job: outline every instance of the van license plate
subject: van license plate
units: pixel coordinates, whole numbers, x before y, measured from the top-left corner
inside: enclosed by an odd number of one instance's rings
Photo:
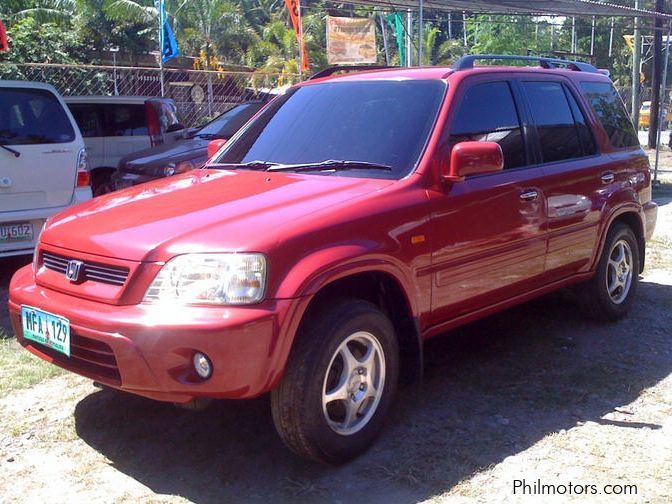
[[[0,227],[0,242],[30,241],[33,239],[33,224],[28,222],[29,223],[23,223],[1,224]]]
[[[62,317],[28,306],[21,306],[21,314],[23,333],[24,338],[34,341],[64,354],[70,357],[70,325],[68,320]]]

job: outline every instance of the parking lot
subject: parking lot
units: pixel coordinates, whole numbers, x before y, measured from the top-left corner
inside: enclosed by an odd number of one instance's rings
[[[303,502],[412,502],[462,497],[485,501],[517,501],[525,497],[513,493],[513,480],[538,481],[550,484],[636,485],[637,496],[622,497],[622,502],[668,502],[670,498],[672,453],[672,197],[662,193],[658,228],[648,251],[647,265],[632,314],[619,324],[607,325],[587,321],[580,313],[570,291],[554,294],[432,340],[427,349],[424,381],[402,389],[381,440],[363,456],[347,466],[336,468],[315,466],[289,454],[275,434],[266,396],[250,401],[224,401],[200,412],[188,411],[114,391],[95,389],[89,380],[64,373],[25,390],[6,391],[0,402],[0,421],[3,427],[0,443],[0,492],[8,502],[139,502],[229,502],[233,500]],[[3,305],[11,272],[25,260],[2,261]],[[592,501],[613,502],[614,496],[598,495]]]

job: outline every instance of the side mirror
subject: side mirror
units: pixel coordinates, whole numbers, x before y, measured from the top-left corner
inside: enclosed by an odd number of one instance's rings
[[[501,171],[504,165],[503,153],[501,147],[495,142],[489,142],[467,141],[456,144],[453,148],[450,157],[450,164],[442,167],[442,178],[447,181],[462,181],[467,175],[491,173]]]
[[[213,140],[212,140],[208,143],[207,152],[208,159],[212,158],[220,149],[227,141],[226,139],[215,139]]]

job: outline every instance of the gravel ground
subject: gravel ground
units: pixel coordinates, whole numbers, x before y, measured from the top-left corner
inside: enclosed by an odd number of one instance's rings
[[[553,485],[556,492],[580,485],[583,493],[574,499],[583,502],[672,502],[672,217],[672,192],[661,192],[658,229],[647,256],[648,263],[631,316],[617,324],[599,324],[583,319],[570,292],[557,293],[462,328],[430,342],[426,349],[426,371],[424,381],[401,390],[387,428],[371,450],[344,468],[317,467],[288,454],[274,432],[267,397],[241,402],[223,401],[201,412],[188,411],[114,391],[94,389],[90,381],[68,373],[11,393],[0,400],[0,502],[328,502],[407,503],[423,501],[530,502],[568,501],[568,496],[532,496],[534,484]],[[636,495],[614,497],[605,494],[605,485],[636,485]],[[0,280],[4,286],[21,260],[2,262]],[[524,482],[530,487],[527,496],[519,486]],[[6,312],[0,322],[6,326]]]

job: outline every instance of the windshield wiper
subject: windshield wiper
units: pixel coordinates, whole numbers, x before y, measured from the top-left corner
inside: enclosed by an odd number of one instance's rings
[[[284,166],[277,163],[265,161],[260,161],[257,160],[244,163],[218,163],[206,164],[203,168],[220,168],[227,169],[232,168],[234,169],[239,168],[243,168],[257,170],[269,170],[277,166]]]
[[[198,133],[191,136],[188,138],[194,138],[196,137],[201,138],[207,140],[221,139],[225,139],[226,138],[224,135],[215,133],[206,133],[198,134]]]
[[[298,172],[305,171],[311,171],[332,170],[337,171],[355,169],[367,169],[388,171],[392,171],[392,166],[364,161],[350,160],[327,160],[322,162],[310,163],[284,164],[278,164],[268,167],[266,171],[294,171]]]
[[[21,154],[20,152],[5,145],[1,143],[0,144],[0,148],[2,148],[13,154],[17,158],[21,156]]]

